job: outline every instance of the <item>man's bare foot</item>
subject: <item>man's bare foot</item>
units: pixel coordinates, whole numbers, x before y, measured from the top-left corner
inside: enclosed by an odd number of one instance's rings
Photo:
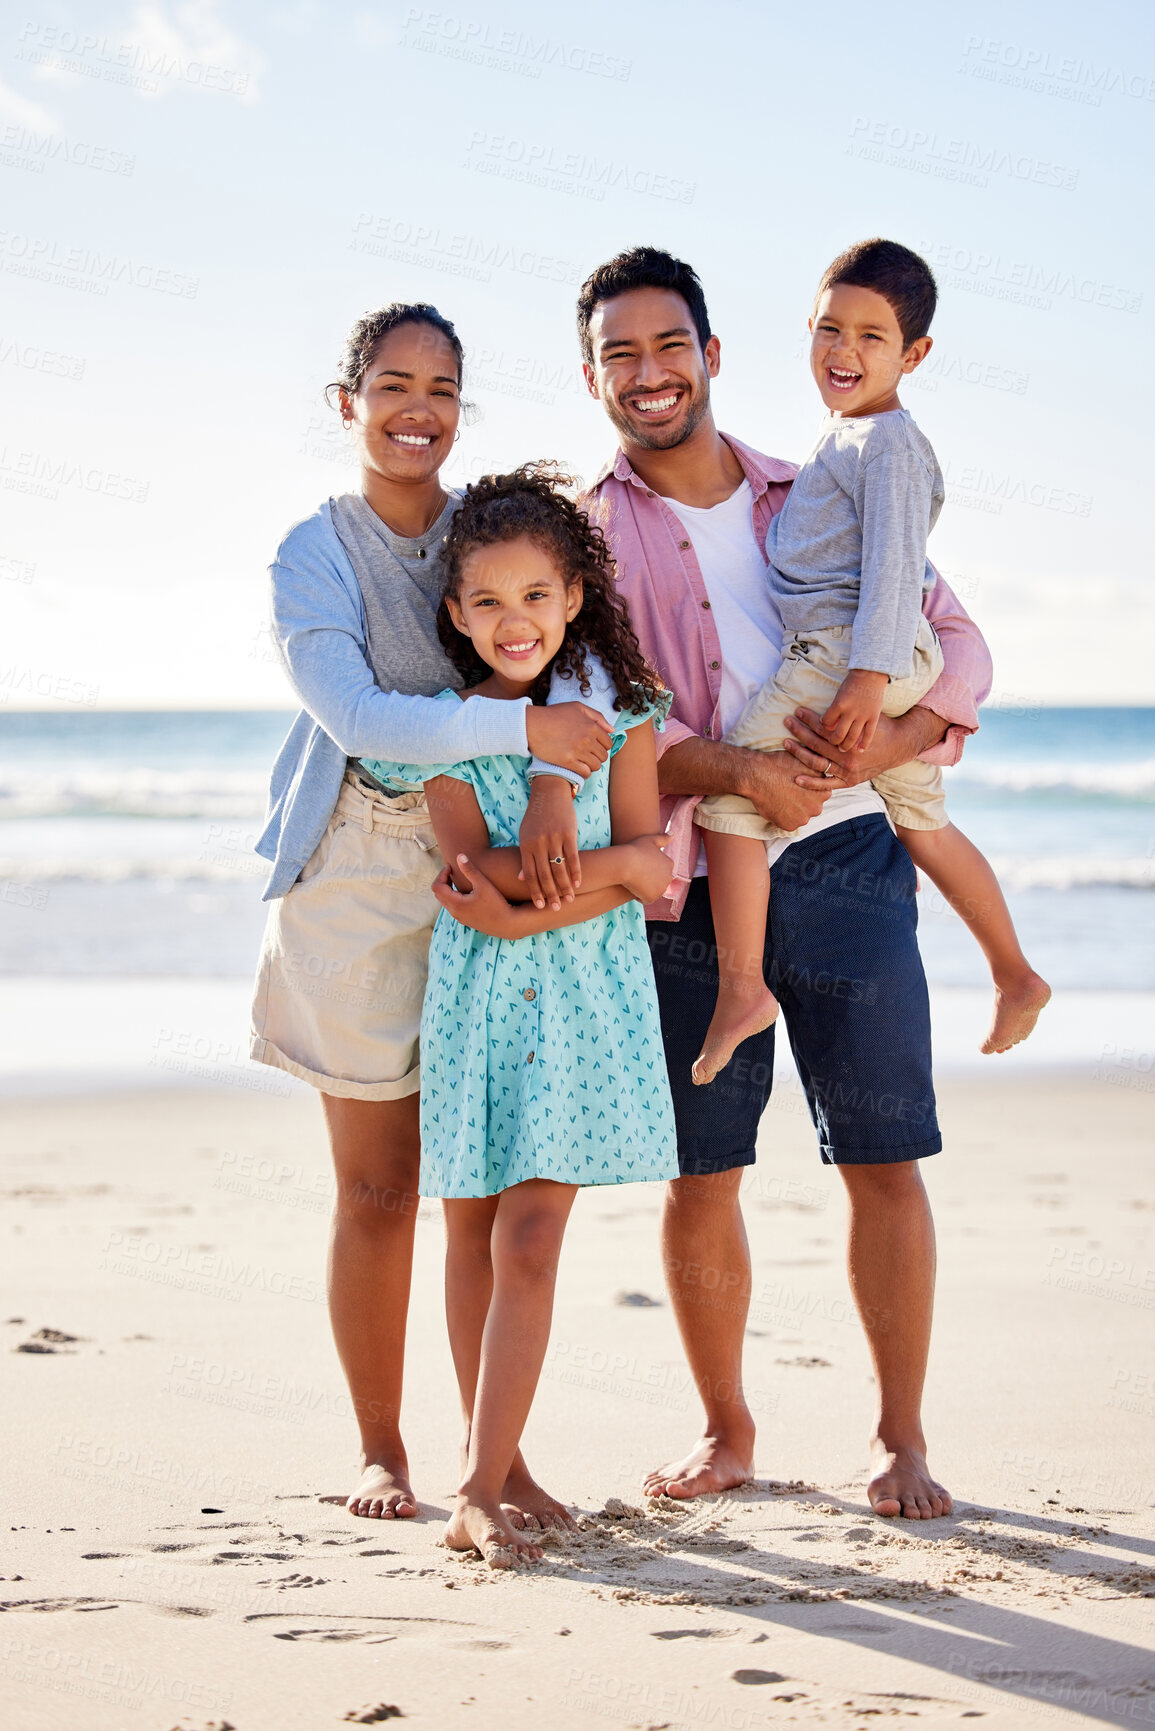
[[[519,1450],[501,1493],[502,1510],[508,1522],[517,1529],[532,1524],[543,1530],[552,1527],[565,1531],[577,1532],[577,1524],[569,1510],[537,1484],[528,1470]]]
[[[1039,1015],[1052,996],[1051,987],[1032,970],[1019,982],[1003,987],[996,985],[994,1011],[991,1028],[981,1048],[983,1054],[1001,1053],[1026,1039],[1033,1030]]]
[[[776,1020],[779,1010],[778,1001],[764,985],[755,995],[721,992],[704,1041],[702,1051],[692,1066],[692,1080],[697,1085],[709,1084],[726,1065],[741,1043],[768,1027]]]
[[[748,1482],[753,1478],[752,1435],[749,1448],[740,1450],[722,1439],[707,1436],[682,1460],[651,1472],[643,1480],[645,1495],[657,1497],[663,1495],[680,1500],[731,1489]]]
[[[387,1519],[415,1517],[419,1509],[409,1481],[407,1463],[403,1452],[377,1461],[366,1461],[358,1486],[345,1504],[350,1513],[365,1517]]]
[[[542,1549],[510,1525],[499,1502],[476,1498],[466,1491],[458,1493],[455,1509],[446,1526],[443,1541],[448,1548],[475,1552],[494,1569],[511,1569],[522,1562],[539,1560],[543,1554]]]
[[[915,1448],[888,1449],[882,1439],[876,1437],[871,1444],[872,1475],[866,1490],[874,1513],[886,1517],[902,1516],[911,1519],[929,1519],[951,1514],[954,1502],[948,1492],[930,1476],[923,1451]]]

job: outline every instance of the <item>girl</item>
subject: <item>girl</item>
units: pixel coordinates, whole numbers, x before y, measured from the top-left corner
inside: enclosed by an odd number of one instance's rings
[[[438,909],[431,887],[441,864],[422,793],[393,798],[356,766],[361,753],[439,760],[529,750],[581,776],[604,762],[611,736],[601,716],[577,701],[532,707],[483,699],[450,708],[435,695],[462,681],[437,638],[441,548],[461,496],[441,484],[440,472],[458,437],[463,356],[454,326],[431,305],[393,304],[358,319],[348,337],[333,392],[360,459],[359,488],[328,501],[288,533],[271,568],[273,633],[301,709],[273,769],[269,823],[256,848],[274,867],[265,895],[271,904],[253,1005],[252,1057],[302,1078],[321,1093],[337,1179],[328,1276],[332,1327],[361,1431],[362,1473],[347,1506],[356,1515],[391,1518],[416,1514],[399,1420],[418,1175],[418,1035],[429,939]],[[576,832],[568,789],[555,775],[539,777],[522,832],[528,874],[554,901],[574,887],[560,856],[576,865]],[[532,1515],[545,1495],[524,1475],[506,1486],[507,1499]]]
[[[437,841],[449,862],[433,889],[445,912],[435,926],[422,1027],[421,1192],[443,1198],[447,1230],[446,1314],[469,1439],[463,1480],[445,1538],[453,1549],[474,1549],[497,1568],[542,1555],[502,1505],[502,1488],[515,1463],[546,1348],[561,1239],[578,1186],[673,1178],[677,1173],[673,1116],[642,909],[667,886],[670,874],[659,824],[654,721],[660,725],[670,701],[640,656],[601,535],[559,489],[569,482],[545,466],[530,466],[471,485],[447,537],[441,636],[469,691],[441,693],[445,708],[468,708],[479,699],[540,702],[555,669],[587,681],[590,657],[598,655],[618,694],[611,763],[592,774],[575,796],[583,889],[570,904],[552,908],[526,890],[514,845],[528,790],[523,760],[498,754],[439,768],[370,761],[374,776],[402,787],[424,782]],[[554,1518],[573,1526],[559,1504]]]

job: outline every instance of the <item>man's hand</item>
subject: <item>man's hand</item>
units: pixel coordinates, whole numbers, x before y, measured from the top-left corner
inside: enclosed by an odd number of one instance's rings
[[[571,903],[581,884],[575,804],[570,783],[557,776],[538,774],[532,780],[528,806],[520,827],[521,875],[534,906],[540,909],[548,903],[556,911],[564,900]]]
[[[880,717],[871,747],[864,753],[846,753],[829,741],[822,732],[823,721],[812,710],[800,709],[785,720],[792,738],[786,742],[786,753],[810,766],[816,756],[833,766],[836,776],[835,785],[856,785],[888,770],[910,762],[945,736],[948,724],[926,707],[916,707],[897,719]]]
[[[795,759],[787,752],[741,751],[743,762],[735,791],[745,796],[763,818],[788,831],[796,830],[820,814],[830,794],[841,782],[837,775],[797,777]]]
[[[526,712],[527,739],[531,755],[586,777],[598,769],[608,756],[612,740],[612,733],[603,715],[581,701],[548,705],[531,705]]]
[[[646,906],[664,894],[672,875],[672,865],[665,853],[671,839],[668,834],[662,833],[637,838],[627,846],[632,858],[621,883],[635,899]]]
[[[875,736],[888,679],[885,673],[853,668],[846,675],[835,697],[822,718],[822,730],[825,737],[845,753],[862,753],[868,750]]]

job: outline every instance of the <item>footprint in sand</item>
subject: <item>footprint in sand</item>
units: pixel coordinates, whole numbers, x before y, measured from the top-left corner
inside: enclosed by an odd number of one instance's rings
[[[364,1724],[373,1724],[380,1723],[392,1718],[400,1718],[404,1716],[400,1707],[391,1704],[380,1703],[358,1709],[352,1709],[343,1716],[343,1721]]]

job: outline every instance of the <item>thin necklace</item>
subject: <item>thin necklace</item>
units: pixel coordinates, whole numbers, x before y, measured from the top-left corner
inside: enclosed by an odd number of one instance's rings
[[[439,488],[441,496],[440,502],[436,504],[432,515],[420,534],[416,539],[420,539],[427,534],[434,523],[442,513],[448,501],[448,495],[443,489]],[[427,556],[427,549],[422,545],[417,552],[417,558],[424,560]]]

